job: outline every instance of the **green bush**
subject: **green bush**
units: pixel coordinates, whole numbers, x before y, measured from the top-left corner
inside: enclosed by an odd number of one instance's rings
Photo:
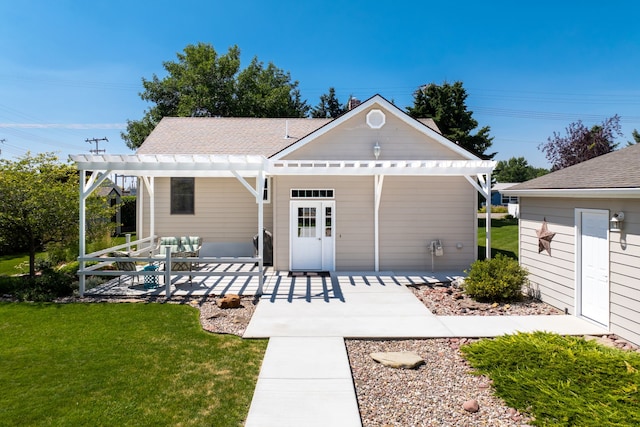
[[[11,277],[5,276],[0,277],[0,292],[3,295],[8,294],[21,301],[32,301],[36,302],[51,301],[56,298],[72,295],[77,283],[72,275],[66,274],[48,269],[41,274],[33,278],[25,276],[15,276]]]
[[[508,213],[508,207],[500,205],[492,205],[491,208],[491,212],[494,213]],[[486,213],[487,209],[486,210],[486,206],[482,206],[478,211],[480,213]]]
[[[528,272],[514,259],[498,254],[495,258],[477,261],[472,264],[470,270],[464,284],[464,290],[466,294],[477,301],[492,302],[518,300],[522,298],[523,287],[528,283],[527,276]]]

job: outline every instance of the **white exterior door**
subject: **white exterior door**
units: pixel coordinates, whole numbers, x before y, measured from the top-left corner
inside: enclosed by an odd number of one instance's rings
[[[579,314],[605,326],[609,326],[609,247],[608,230],[609,218],[608,211],[584,210],[578,210],[576,214],[579,232],[578,239],[578,284]]]
[[[290,267],[291,271],[332,271],[334,267],[335,201],[292,201],[290,212],[291,223],[290,228],[291,244]]]

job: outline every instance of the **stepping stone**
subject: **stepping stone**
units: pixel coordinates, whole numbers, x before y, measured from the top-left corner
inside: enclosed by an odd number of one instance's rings
[[[369,354],[375,361],[392,368],[413,369],[426,362],[414,352],[378,352]]]

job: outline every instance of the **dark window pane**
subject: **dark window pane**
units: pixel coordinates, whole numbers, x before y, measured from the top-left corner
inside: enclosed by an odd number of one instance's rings
[[[171,214],[194,214],[195,178],[180,178],[171,178]]]

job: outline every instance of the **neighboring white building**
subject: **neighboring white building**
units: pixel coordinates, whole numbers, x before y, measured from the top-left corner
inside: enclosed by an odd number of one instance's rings
[[[520,264],[528,269],[530,281],[544,302],[608,327],[613,333],[640,345],[640,145],[634,145],[517,185],[505,191],[507,195],[519,196],[520,200]],[[539,252],[538,233],[545,218],[549,232],[555,233],[551,241],[551,256],[545,251]]]

